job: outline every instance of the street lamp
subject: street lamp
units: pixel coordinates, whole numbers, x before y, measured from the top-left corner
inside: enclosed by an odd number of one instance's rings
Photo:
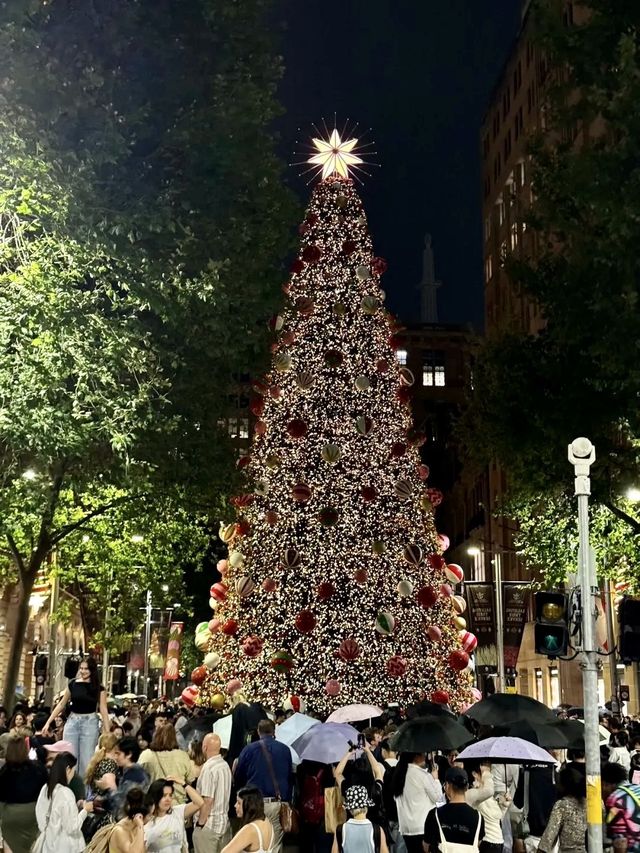
[[[636,502],[640,501],[640,489],[636,487],[631,487],[627,489],[627,490],[625,495],[627,499],[632,502]]]
[[[34,468],[29,468],[24,471],[22,475],[23,479],[29,481],[33,481],[37,479],[37,473]]]
[[[479,547],[475,546],[471,546],[467,548],[467,554],[475,557],[480,555],[481,554],[481,550]]]

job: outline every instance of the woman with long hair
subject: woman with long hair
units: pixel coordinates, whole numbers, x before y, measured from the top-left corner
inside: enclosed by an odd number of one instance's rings
[[[68,704],[71,712],[64,727],[63,739],[71,743],[78,758],[78,774],[84,778],[87,767],[96,748],[99,732],[97,715],[100,715],[105,733],[110,732],[110,725],[105,688],[100,684],[96,659],[88,655],[80,664],[75,678],[70,680],[61,699],[52,711],[42,733],[47,734],[52,723]]]
[[[274,832],[272,822],[265,817],[264,804],[264,799],[260,790],[254,786],[246,786],[238,790],[235,805],[236,816],[241,820],[242,827],[232,840],[223,848],[222,853],[264,853],[268,853],[272,850],[274,839]]]
[[[116,824],[109,839],[109,853],[146,853],[144,833],[144,819],[148,812],[143,791],[139,788],[131,788],[127,793],[124,808],[125,817]]]
[[[35,809],[40,791],[47,780],[46,769],[38,762],[29,760],[28,745],[23,737],[11,736],[8,741],[5,754],[6,761],[0,770],[0,821],[1,835],[14,853],[29,853],[32,845],[38,835],[38,828]]]
[[[77,759],[69,753],[60,753],[53,762],[50,770],[48,782],[42,788],[36,804],[36,817],[40,833],[33,849],[39,853],[81,853],[86,845],[81,831],[81,827],[88,813],[93,811],[93,803],[85,801],[80,811],[69,785]]]
[[[391,790],[397,806],[399,830],[403,837],[408,853],[423,853],[422,841],[427,814],[443,799],[443,791],[438,779],[438,767],[433,761],[427,770],[426,754],[422,753],[401,752],[394,771]]]
[[[204,800],[193,787],[187,784],[185,789],[190,801],[180,805],[174,805],[173,800],[174,779],[170,778],[158,779],[151,784],[146,796],[146,803],[150,810],[144,828],[144,837],[148,853],[182,853],[186,840],[186,821],[196,813],[204,804]]]
[[[202,767],[207,759],[203,751],[203,738],[196,738],[189,743],[188,754],[191,764],[191,770],[188,778],[192,781],[197,780],[200,774]]]
[[[118,773],[118,765],[116,760],[117,746],[118,741],[115,734],[109,733],[100,735],[97,749],[89,763],[84,780],[88,790],[88,796],[94,803],[94,812],[90,819],[83,825],[83,835],[88,842],[101,828],[116,821],[114,815],[115,805],[112,792],[117,788],[116,778]]]
[[[191,761],[187,753],[179,748],[174,727],[171,723],[167,722],[156,730],[149,748],[143,750],[138,760],[139,765],[146,771],[151,781],[173,778],[175,782],[174,798],[175,804],[182,804],[186,802],[185,792],[187,783],[191,777]]]
[[[21,711],[16,711],[11,718],[9,725],[9,733],[13,736],[23,737],[31,733],[26,714]]]
[[[585,837],[587,829],[586,812],[586,777],[584,773],[574,767],[566,766],[558,773],[558,791],[560,798],[554,805],[547,825],[538,846],[539,853],[551,853],[558,843],[558,853],[584,853],[585,847]]]

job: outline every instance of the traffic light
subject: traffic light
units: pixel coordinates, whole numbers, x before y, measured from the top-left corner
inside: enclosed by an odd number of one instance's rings
[[[567,597],[563,592],[535,592],[535,609],[536,623],[534,629],[536,653],[546,656],[553,659],[566,655],[569,643],[568,620],[568,602]]]
[[[619,655],[622,661],[627,663],[640,661],[640,601],[624,596],[619,606],[618,618],[620,631]]]
[[[44,685],[46,681],[48,660],[46,655],[39,654],[35,656],[34,665],[34,674],[37,686]]]

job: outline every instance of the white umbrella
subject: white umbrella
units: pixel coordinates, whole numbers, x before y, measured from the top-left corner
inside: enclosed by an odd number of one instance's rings
[[[276,727],[275,736],[277,740],[290,746],[300,737],[312,727],[316,725],[319,725],[320,721],[307,715],[300,713],[296,713]]]
[[[337,709],[327,718],[327,722],[336,723],[348,723],[371,719],[383,715],[383,710],[376,706],[365,704],[351,704]]]
[[[221,741],[221,747],[228,750],[230,741],[233,720],[231,714],[218,719],[213,726],[213,732],[219,736]]]
[[[508,764],[555,764],[556,760],[547,751],[535,744],[517,737],[491,737],[472,744],[459,753],[456,760],[487,760],[493,763]]]

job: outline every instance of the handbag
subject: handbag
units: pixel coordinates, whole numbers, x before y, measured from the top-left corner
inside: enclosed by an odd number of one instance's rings
[[[50,820],[53,803],[53,794],[51,798],[44,829],[42,831],[34,841],[30,849],[30,853],[39,853],[43,850],[46,833]]]
[[[329,833],[334,833],[337,827],[346,821],[346,812],[344,808],[341,791],[337,784],[330,788],[326,788],[324,792],[325,804],[325,830]]]
[[[280,790],[276,779],[271,756],[264,743],[260,740],[260,745],[265,757],[268,769],[275,792],[277,798],[280,802],[280,808],[279,817],[281,826],[285,835],[290,833],[297,834],[299,831],[299,816],[296,809],[289,803],[282,800]]]

